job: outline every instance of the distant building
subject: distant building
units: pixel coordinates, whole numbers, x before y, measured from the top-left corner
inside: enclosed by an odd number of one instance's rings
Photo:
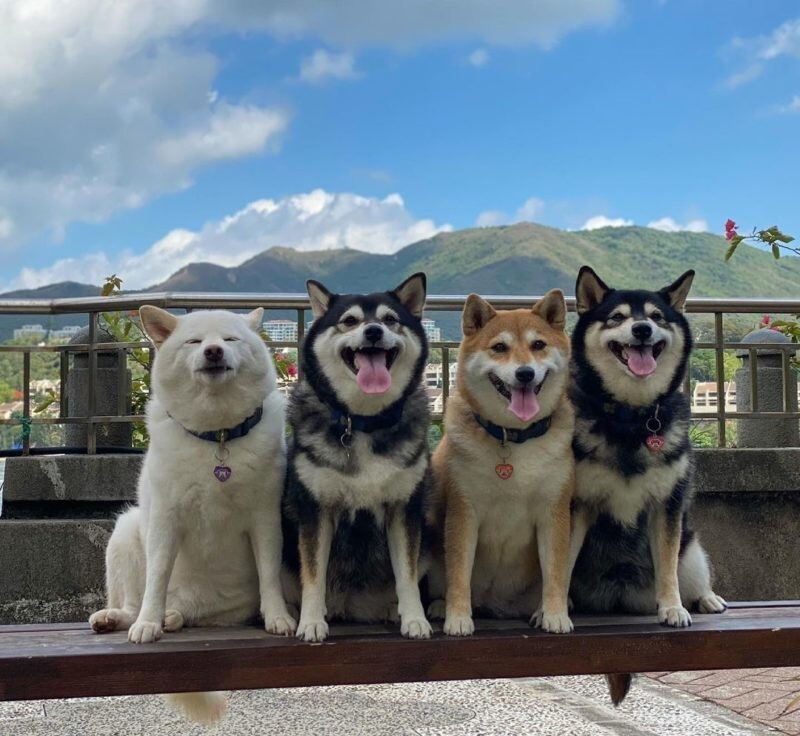
[[[425,387],[430,389],[443,387],[443,377],[444,373],[442,364],[429,364],[425,367],[423,383]],[[457,362],[449,363],[448,375],[449,373],[449,385],[451,392],[456,383]]]
[[[278,342],[290,342],[297,341],[298,334],[296,321],[286,319],[266,320],[261,326],[271,340]]]
[[[48,337],[51,340],[61,341],[62,340],[70,340],[79,332],[84,328],[82,326],[74,325],[68,325],[57,329],[50,330]]]
[[[39,324],[30,324],[28,325],[24,325],[20,328],[14,330],[13,333],[14,339],[28,339],[43,340],[47,334],[47,329]]]
[[[428,318],[423,318],[421,321],[423,329],[429,341],[434,342],[441,341],[441,328],[437,327],[435,320]]]
[[[718,400],[717,383],[714,381],[702,381],[695,384],[692,396],[692,411],[699,413],[717,413]],[[736,386],[735,382],[726,382],[723,384],[724,394],[724,404],[726,413],[736,411]]]

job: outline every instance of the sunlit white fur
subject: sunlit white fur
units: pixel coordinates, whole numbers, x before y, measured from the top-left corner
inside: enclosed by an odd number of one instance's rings
[[[567,378],[566,368],[569,358],[558,348],[550,346],[544,355],[527,363],[522,363],[509,360],[504,363],[497,361],[492,355],[490,350],[476,352],[466,359],[466,370],[462,374],[462,379],[479,408],[481,416],[494,423],[510,428],[524,428],[539,417],[545,417],[551,413],[562,395]],[[533,384],[537,386],[545,381],[538,395],[540,411],[536,418],[526,421],[521,420],[508,409],[508,400],[500,394],[489,379],[489,374],[493,373],[509,386],[514,386],[518,383],[515,374],[516,370],[524,365],[534,369],[535,377]],[[504,332],[501,340],[512,347],[514,340],[513,334]],[[535,333],[531,342],[536,339]]]
[[[319,335],[313,343],[312,348],[322,371],[339,399],[353,414],[372,415],[379,413],[400,398],[412,377],[416,363],[422,353],[422,345],[415,333],[399,324],[392,327],[379,323],[362,323],[348,330],[344,327],[340,321],[339,325],[330,327]],[[389,350],[397,348],[399,352],[390,369],[392,380],[390,388],[383,394],[366,394],[358,386],[355,374],[342,357],[342,351],[348,348],[354,350],[369,346]],[[365,339],[363,331],[372,324],[380,325],[384,331],[382,341],[373,344]],[[352,313],[356,318],[364,318],[359,307],[352,307],[344,316]]]
[[[290,635],[296,624],[287,611],[280,584],[281,546],[280,502],[285,470],[284,400],[276,388],[275,372],[266,347],[255,331],[261,320],[262,309],[245,318],[228,312],[197,312],[179,318],[158,352],[153,370],[153,395],[146,409],[150,443],[138,484],[138,505],[119,517],[106,552],[108,607],[92,615],[90,621],[96,632],[127,628],[130,642],[151,642],[186,625],[218,625],[243,623],[262,613],[268,632]],[[260,406],[264,417],[246,436],[227,443],[232,476],[223,484],[214,475],[218,445],[190,435],[187,428],[200,432],[237,426]],[[225,696],[210,693],[172,696],[192,719],[206,721],[224,712]],[[211,345],[223,347],[225,362],[233,369],[216,378],[197,371],[204,365],[203,349]],[[176,320],[162,312],[162,327]]]
[[[668,389],[682,358],[685,342],[683,332],[659,325],[649,317],[646,321],[653,330],[652,339],[648,340],[648,345],[662,341],[666,344],[657,359],[657,367],[654,373],[645,377],[636,376],[617,358],[609,347],[612,340],[624,345],[640,342],[632,335],[633,318],[629,317],[618,326],[609,328],[595,322],[587,329],[584,340],[586,358],[602,379],[605,390],[619,401],[634,406],[646,406],[651,404]]]

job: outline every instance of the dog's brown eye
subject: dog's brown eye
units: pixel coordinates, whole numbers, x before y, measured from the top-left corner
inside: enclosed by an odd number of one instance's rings
[[[359,321],[352,315],[347,315],[340,323],[348,327],[355,326]]]
[[[383,319],[384,324],[391,326],[396,324],[398,321],[396,317],[392,315],[387,314]]]
[[[608,318],[612,321],[617,322],[621,322],[625,319],[625,315],[623,313],[619,312],[615,312]]]
[[[498,342],[492,346],[492,350],[497,353],[503,353],[507,352],[508,348],[506,344],[502,342]]]
[[[650,315],[650,316],[652,320],[657,321],[661,321],[663,320],[663,316],[660,312],[656,311]]]
[[[544,349],[547,345],[546,341],[541,340],[537,340],[533,342],[531,347],[535,351],[540,351]]]

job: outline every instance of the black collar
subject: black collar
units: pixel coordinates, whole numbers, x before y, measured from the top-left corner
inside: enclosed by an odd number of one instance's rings
[[[355,431],[369,433],[396,425],[400,420],[403,410],[403,401],[399,401],[377,415],[354,415],[335,408],[331,408],[331,417],[334,424],[343,428],[346,434],[351,434]]]
[[[521,444],[528,440],[542,436],[547,432],[551,424],[551,415],[545,418],[533,423],[527,427],[522,429],[507,428],[493,423],[485,419],[476,413],[472,413],[478,424],[484,428],[489,434],[503,444],[510,442]]]
[[[231,428],[221,429],[203,432],[196,432],[184,427],[183,428],[190,434],[202,440],[214,442],[225,442],[246,436],[261,420],[263,415],[263,409],[260,405],[251,416],[248,417],[241,423]]]
[[[572,387],[572,395],[576,403],[589,404],[608,419],[621,424],[628,424],[646,420],[653,415],[654,407],[658,408],[661,403],[657,401],[654,405],[639,407],[634,407],[614,400],[604,393],[599,396],[592,396],[576,385]]]

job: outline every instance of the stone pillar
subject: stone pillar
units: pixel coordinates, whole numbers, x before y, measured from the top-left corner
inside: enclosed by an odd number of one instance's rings
[[[790,343],[791,339],[777,331],[766,328],[749,333],[741,342],[760,346],[757,352],[757,368],[758,411],[784,411],[783,350],[764,346]],[[738,419],[738,447],[797,447],[800,443],[800,436],[797,418],[754,417]],[[742,367],[735,373],[737,411],[751,411],[751,375],[750,354],[748,350],[742,349],[735,354],[742,360]],[[787,411],[797,411],[797,377],[794,370],[789,370],[787,379],[790,384]]]
[[[125,371],[124,384],[126,397],[126,412],[130,412],[130,398],[132,381],[125,354],[118,351],[98,351],[97,356],[97,370],[95,388],[95,415],[116,415],[118,411],[119,371]],[[66,394],[68,403],[67,417],[84,417],[88,415],[89,352],[75,352],[73,360],[73,364],[68,374]],[[129,423],[97,424],[97,447],[132,447],[132,425]],[[87,443],[86,425],[81,424],[67,424],[65,432],[66,446],[85,447]],[[89,340],[89,331],[88,327],[80,331],[70,340],[70,344],[87,344]],[[99,327],[96,331],[96,341],[101,342],[116,342],[115,337]]]

